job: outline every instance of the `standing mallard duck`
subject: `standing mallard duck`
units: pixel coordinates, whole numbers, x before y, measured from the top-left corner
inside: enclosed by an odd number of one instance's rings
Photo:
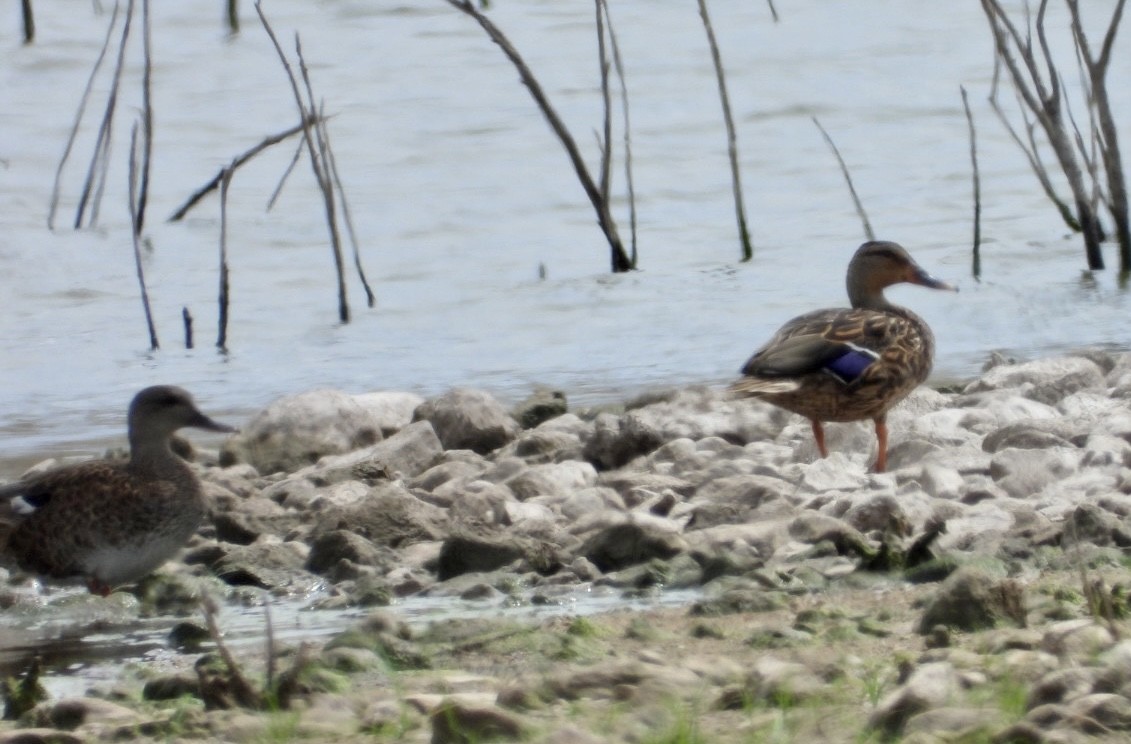
[[[925,321],[907,309],[892,304],[884,297],[884,288],[904,281],[936,289],[956,289],[926,273],[899,244],[885,241],[865,242],[854,254],[847,271],[847,288],[852,309],[822,309],[791,319],[742,367],[743,378],[731,385],[731,390],[742,395],[756,397],[809,418],[820,455],[828,457],[822,421],[874,420],[879,452],[873,469],[878,473],[886,470],[887,450],[886,412],[927,378],[932,367],[934,338]]]
[[[0,555],[8,555],[24,570],[53,578],[84,577],[91,592],[107,595],[113,587],[133,582],[147,575],[179,550],[197,528],[205,512],[201,484],[188,464],[174,453],[170,446],[173,433],[186,426],[219,432],[235,431],[200,413],[187,391],[170,385],[145,388],[134,397],[128,412],[129,461],[92,461],[56,468],[0,487]]]

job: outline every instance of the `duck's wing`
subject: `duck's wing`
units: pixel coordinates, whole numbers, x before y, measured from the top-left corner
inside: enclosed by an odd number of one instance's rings
[[[753,355],[742,368],[743,376],[759,378],[794,378],[818,372],[826,372],[848,383],[880,373],[885,357],[890,356],[893,348],[915,332],[912,321],[899,315],[866,309],[820,310],[795,318],[780,329],[770,341]]]
[[[123,463],[106,461],[92,461],[53,469],[22,480],[0,486],[0,522],[14,524],[46,509],[86,508],[99,504],[111,494],[121,492],[131,481]]]

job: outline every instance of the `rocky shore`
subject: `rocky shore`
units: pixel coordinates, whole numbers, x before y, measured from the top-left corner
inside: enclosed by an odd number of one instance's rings
[[[200,644],[193,669],[139,665],[114,684],[75,698],[36,700],[33,681],[10,680],[6,697],[13,720],[0,723],[0,743],[110,740],[531,742],[1058,742],[1131,740],[1131,647],[1125,579],[1131,537],[1131,355],[1090,351],[1024,363],[994,358],[979,379],[945,389],[921,388],[890,414],[889,473],[870,474],[875,440],[867,424],[828,426],[829,459],[818,460],[807,422],[757,401],[731,399],[719,389],[691,387],[645,396],[614,410],[570,411],[563,395],[541,392],[511,411],[480,390],[455,390],[428,401],[407,393],[307,392],[277,401],[254,417],[218,452],[193,452],[211,503],[210,515],[181,558],[127,594],[83,599],[168,618],[173,645]],[[264,597],[316,597],[320,608],[367,609],[363,620],[329,640],[224,656],[200,611],[203,594],[224,603],[262,603]],[[530,621],[508,614],[508,606],[564,603],[593,592],[645,598],[677,589],[696,590],[691,605]],[[493,609],[472,619],[409,627],[398,616],[398,601],[422,595]],[[18,609],[31,590],[13,577],[0,588],[0,606]]]

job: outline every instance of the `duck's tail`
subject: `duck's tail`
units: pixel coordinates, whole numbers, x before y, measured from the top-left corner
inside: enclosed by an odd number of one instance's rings
[[[800,383],[796,380],[780,378],[763,378],[748,376],[739,379],[730,385],[728,390],[731,394],[742,397],[763,397],[792,392],[800,389]]]

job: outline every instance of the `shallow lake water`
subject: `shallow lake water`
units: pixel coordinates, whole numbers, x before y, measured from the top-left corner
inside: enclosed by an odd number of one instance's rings
[[[693,5],[624,0],[611,8],[629,91],[640,271],[611,275],[607,245],[563,151],[510,64],[474,21],[443,2],[372,3],[367,0],[274,0],[263,5],[289,54],[298,32],[316,94],[331,115],[330,133],[377,306],[366,309],[357,276],[348,277],[352,323],[337,322],[336,282],[322,207],[306,162],[298,163],[272,212],[264,208],[293,155],[294,139],[267,151],[237,172],[231,185],[228,234],[231,290],[228,354],[216,351],[220,206],[211,195],[178,224],[165,219],[234,156],[298,120],[289,84],[250,3],[242,4],[242,31],[231,37],[212,7],[155,3],[152,20],[155,135],[143,264],[161,349],[150,351],[134,265],[126,199],[129,130],[139,113],[141,58],[137,26],[131,37],[98,227],[70,230],[107,89],[114,48],[97,80],[62,182],[55,231],[46,229],[52,184],[81,96],[109,25],[111,3],[37,4],[37,41],[22,47],[13,18],[0,41],[0,297],[0,431],[5,457],[44,452],[91,452],[122,431],[125,406],[137,388],[160,381],[185,385],[207,411],[238,419],[283,394],[329,385],[352,392],[402,388],[430,396],[454,386],[481,386],[514,403],[539,384],[560,388],[575,403],[591,403],[665,385],[724,382],[782,321],[811,308],[844,304],[843,267],[864,234],[837,163],[810,118],[816,115],[837,143],[878,236],[902,242],[931,271],[962,286],[958,295],[901,287],[891,294],[928,318],[938,337],[937,377],[973,376],[992,348],[1027,357],[1094,343],[1124,348],[1127,294],[1111,272],[1086,273],[1079,239],[1068,235],[986,102],[993,70],[990,37],[978,3],[928,4],[865,0],[846,6],[803,0],[783,6],[776,25],[764,3],[713,3],[713,18],[727,72],[755,259],[740,264],[724,128],[703,26]],[[492,4],[490,15],[525,57],[595,170],[601,113],[592,4],[554,0],[510,0]],[[977,126],[983,194],[983,276],[971,278],[972,186],[960,84],[968,89]],[[1116,53],[1109,78],[1119,121],[1131,122],[1131,54]],[[629,237],[619,122],[614,132],[614,210],[625,242]],[[194,318],[196,349],[185,350],[181,317],[186,307]],[[1114,3],[1100,1],[1086,10],[1099,25]],[[1053,13],[1054,40],[1064,40],[1064,20]]]
[[[573,404],[592,404],[659,387],[692,383],[724,384],[783,320],[816,307],[844,304],[844,266],[864,234],[842,174],[811,118],[817,116],[839,147],[878,237],[903,242],[929,271],[962,287],[958,295],[903,286],[889,293],[924,316],[936,331],[938,381],[973,377],[992,349],[1025,358],[1090,345],[1127,349],[1128,294],[1113,272],[1086,272],[1081,241],[1067,232],[986,101],[994,71],[991,41],[979,3],[778,2],[779,24],[762,2],[711,2],[733,110],[755,260],[740,263],[724,125],[704,32],[693,3],[616,0],[611,10],[628,80],[640,270],[613,276],[604,238],[569,162],[512,66],[475,23],[443,1],[271,0],[263,5],[288,53],[298,32],[316,95],[331,115],[330,134],[377,306],[366,309],[357,275],[348,275],[352,322],[338,323],[335,276],[320,199],[305,161],[296,166],[272,211],[265,207],[296,149],[291,139],[240,168],[231,182],[227,226],[232,299],[227,353],[216,348],[220,202],[213,194],[176,224],[166,218],[233,157],[298,120],[288,81],[250,3],[241,3],[243,30],[230,37],[215,4],[152,3],[155,145],[142,261],[161,349],[150,350],[136,276],[126,200],[129,129],[139,115],[141,67],[136,27],[129,51],[98,227],[70,230],[114,61],[99,75],[61,186],[55,230],[46,227],[54,176],[111,15],[105,0],[100,14],[91,3],[36,3],[38,39],[22,46],[12,12],[0,40],[0,365],[0,480],[46,454],[93,454],[123,438],[125,408],[136,389],[155,383],[183,384],[213,416],[234,424],[279,396],[317,387],[438,393],[457,385],[484,388],[513,403],[541,384],[563,390]],[[557,0],[498,0],[488,12],[526,59],[595,170],[601,112],[592,3]],[[95,680],[126,659],[164,653],[164,624],[81,638],[70,679]],[[969,143],[959,86],[967,87],[977,127],[983,201],[982,277],[971,277],[972,193]],[[1123,33],[1112,60],[1110,91],[1125,141],[1131,139],[1131,59]],[[630,240],[619,119],[614,136],[614,211],[624,241]],[[1074,89],[1066,23],[1054,8],[1050,29]],[[196,348],[183,347],[182,310],[194,317]],[[323,632],[320,618],[294,610],[304,632]],[[1098,26],[1114,2],[1102,0],[1085,9]],[[248,611],[243,627],[251,639],[260,615]]]

